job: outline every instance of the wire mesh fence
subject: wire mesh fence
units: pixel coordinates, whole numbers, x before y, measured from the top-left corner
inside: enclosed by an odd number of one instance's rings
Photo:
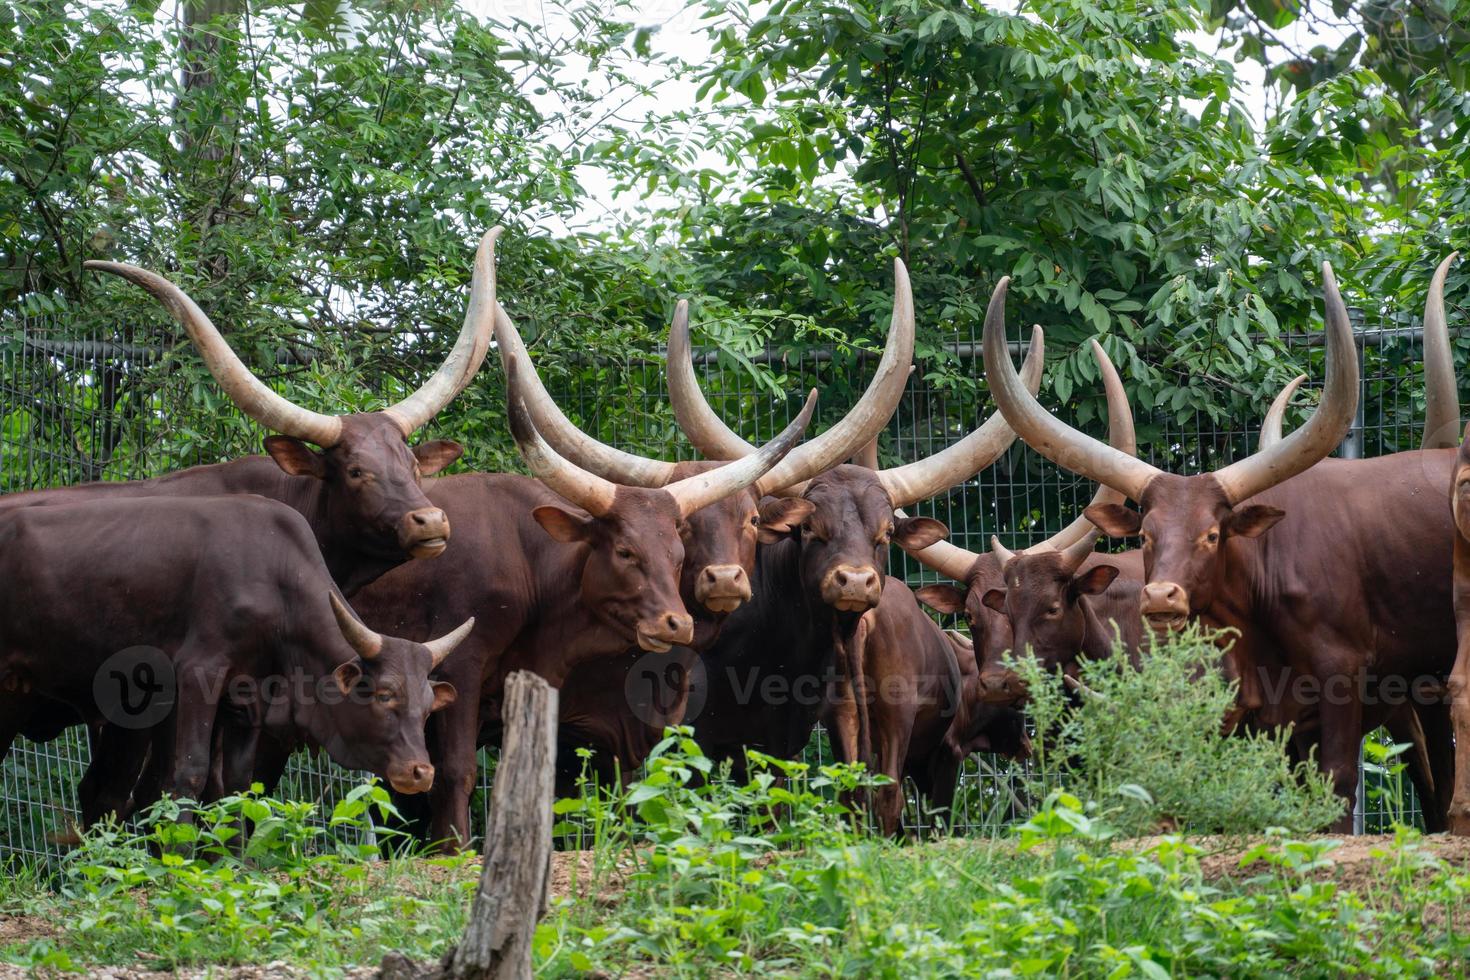
[[[9,317],[0,326],[0,492],[8,493],[87,481],[145,478],[172,469],[257,451],[263,434],[202,378],[189,344],[158,340],[175,334],[157,324],[88,328],[84,336],[61,319]],[[987,471],[913,509],[946,522],[953,542],[980,553],[996,533],[1011,547],[1025,547],[1059,530],[1086,504],[1094,488],[1018,443]],[[757,376],[741,359],[710,351],[697,354],[699,374],[712,406],[747,439],[761,442],[777,433],[800,407],[800,393],[815,385],[822,394],[822,418],[830,423],[857,396],[875,358],[854,351],[772,347],[759,357],[775,370]],[[662,458],[691,458],[667,407],[660,354],[619,359],[566,357],[582,369],[547,376],[548,386],[572,419],[610,445]],[[75,788],[89,757],[85,737],[74,729],[47,743],[19,739],[0,769],[0,862],[8,857],[57,858],[76,812]],[[1414,318],[1389,315],[1370,325],[1354,317],[1363,365],[1362,420],[1346,450],[1370,457],[1417,446],[1422,418],[1422,373]],[[920,458],[955,442],[994,409],[973,390],[933,386],[921,362],[880,442],[884,464]],[[1203,415],[1184,419],[1136,408],[1141,456],[1173,472],[1192,473],[1226,464],[1252,449],[1264,404],[1248,417],[1213,420]],[[1024,809],[1023,767],[997,758],[975,757],[966,766],[949,825],[960,833],[992,830]],[[323,758],[297,756],[281,792],[321,802],[325,811],[363,777],[339,770]],[[499,396],[498,373],[491,365],[470,394],[442,415],[427,434],[461,438],[462,411],[482,411]],[[1291,355],[1310,379],[1322,378],[1320,334],[1286,336]],[[956,360],[979,378],[979,325],[932,356]],[[1375,798],[1372,772],[1361,809],[1366,830],[1386,826],[1394,807]],[[916,586],[938,577],[895,548],[890,571]],[[509,439],[495,432],[486,446],[468,445],[471,461],[512,458]],[[807,752],[810,762],[832,761],[820,732]],[[1102,436],[1101,421],[1078,426]],[[479,793],[475,803],[482,813],[489,792]],[[910,825],[928,821],[910,810]]]

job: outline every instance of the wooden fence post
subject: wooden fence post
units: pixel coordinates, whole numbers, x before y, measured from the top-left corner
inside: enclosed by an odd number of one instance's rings
[[[507,678],[503,706],[504,737],[494,782],[483,850],[482,872],[466,930],[459,945],[445,954],[436,972],[440,977],[467,980],[528,980],[532,975],[532,940],[538,919],[547,907],[552,838],[558,692],[533,672],[516,671]],[[424,976],[396,953],[384,960],[381,977]]]

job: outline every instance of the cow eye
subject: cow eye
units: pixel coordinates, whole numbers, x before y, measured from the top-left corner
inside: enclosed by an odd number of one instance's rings
[[[758,514],[750,516],[749,522],[752,526],[757,527],[760,525],[760,518]]]
[[[626,547],[618,547],[615,552],[618,558],[626,561],[630,561],[634,558],[634,554],[632,550]]]
[[[1047,616],[1054,617],[1060,615],[1061,610],[1059,604],[1051,604],[1047,610]]]
[[[349,467],[348,473],[351,478],[360,479],[363,475],[363,470],[357,466]]]
[[[1207,533],[1206,538],[1207,543],[1212,545],[1218,543],[1219,537],[1219,532],[1213,530]]]
[[[375,698],[378,703],[387,704],[395,700],[393,693],[388,691],[380,691],[375,694]]]

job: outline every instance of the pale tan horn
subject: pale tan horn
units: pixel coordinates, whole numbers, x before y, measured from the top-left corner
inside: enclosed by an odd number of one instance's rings
[[[754,454],[669,484],[664,488],[675,500],[685,518],[702,508],[754,485],[758,497],[766,495],[760,484],[765,475],[789,453],[801,438],[813,415],[817,401],[817,390],[812,389],[801,412],[781,433]]]
[[[879,471],[879,479],[896,507],[908,506],[965,481],[992,465],[1015,442],[1016,434],[997,410],[982,424],[958,442],[921,460]],[[1022,371],[1023,382],[1033,395],[1039,388],[1044,364],[1044,334],[1038,325],[1034,329]]]
[[[914,341],[914,310],[909,277],[902,261],[894,259],[895,283],[893,313],[884,350],[873,378],[860,400],[833,426],[789,454],[763,481],[784,495],[800,495],[808,479],[848,459],[883,429],[900,401],[911,366]],[[687,306],[681,302],[671,326],[667,367],[670,398],[677,420],[692,444],[710,459],[735,459],[755,451],[754,447],[730,430],[708,405],[695,379],[689,342]]]
[[[1004,310],[1009,278],[1004,276],[996,286],[987,310],[983,339],[983,352],[987,381],[991,392],[1006,419],[1023,441],[1060,466],[1110,487],[1136,500],[1150,480],[1162,473],[1159,469],[1077,430],[1058,419],[1036,401],[1017,374],[1006,347],[1004,321]]]
[[[624,485],[654,488],[665,486],[673,479],[675,464],[628,453],[607,445],[583,432],[567,418],[544,387],[517,329],[503,308],[497,308],[495,318],[495,334],[503,367],[514,357],[524,368],[521,384],[526,406],[536,429],[554,449],[570,462],[605,479]]]
[[[616,485],[570,463],[557,454],[541,437],[532,423],[522,398],[522,387],[518,381],[517,358],[512,357],[506,362],[508,415],[512,433],[522,457],[533,475],[554,492],[596,517],[606,515],[613,505],[617,489]]]
[[[1307,377],[1304,373],[1287,383],[1274,399],[1263,420],[1257,443],[1257,451],[1269,449],[1281,441],[1283,437],[1284,414],[1291,398]]]
[[[162,303],[171,316],[183,326],[218,384],[242,412],[269,430],[313,443],[324,449],[334,446],[340,439],[343,422],[337,416],[321,414],[298,406],[275,392],[257,378],[230,347],[205,313],[180,288],[161,276],[128,263],[90,260],[84,263],[85,268],[117,275],[145,289]]]
[[[1354,341],[1348,316],[1329,263],[1323,262],[1323,283],[1326,312],[1327,378],[1321,401],[1307,422],[1270,449],[1252,455],[1214,472],[1214,476],[1233,506],[1307,469],[1331,453],[1351,429],[1359,396],[1359,375]]]
[[[1459,255],[1453,251],[1437,268],[1432,278],[1427,298],[1423,320],[1423,350],[1426,404],[1424,433],[1421,449],[1458,448],[1460,442],[1458,393],[1445,312],[1444,287],[1449,268]]]
[[[382,637],[362,623],[351,609],[333,592],[329,592],[329,599],[342,636],[364,662],[376,659],[381,652],[384,642]]]
[[[454,347],[435,373],[411,395],[383,411],[395,420],[406,438],[425,424],[447,405],[468,385],[480,368],[488,351],[493,328],[494,311],[497,307],[496,295],[495,244],[503,229],[497,225],[483,236],[477,250],[472,277],[470,298],[462,328]]]
[[[464,623],[448,634],[423,644],[431,655],[431,669],[437,668],[463,641],[472,632],[476,621],[474,617],[470,617]]]
[[[1058,550],[1064,570],[1070,575],[1074,575],[1089,555],[1093,554],[1099,532],[1095,529],[1066,548]]]
[[[1002,571],[1017,555],[1001,543],[998,536],[992,535],[991,540],[991,552],[996,558]]]
[[[1093,356],[1104,385],[1109,418],[1109,446],[1136,457],[1136,436],[1133,415],[1122,381],[1105,350],[1094,338],[1091,342]],[[1079,516],[1056,534],[1028,550],[1034,551],[1040,549],[1063,551],[1091,535],[1096,527],[1084,516]],[[1126,496],[1099,482],[1089,506],[1123,503]]]

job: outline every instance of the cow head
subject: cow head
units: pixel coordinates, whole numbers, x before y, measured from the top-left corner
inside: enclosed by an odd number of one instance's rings
[[[648,651],[661,652],[693,642],[693,621],[679,592],[686,556],[685,539],[691,536],[690,520],[703,509],[746,492],[787,454],[801,436],[815,409],[816,392],[811,392],[801,413],[783,432],[754,455],[726,465],[707,468],[654,489],[613,483],[562,458],[537,432],[523,398],[527,392],[515,354],[506,360],[511,428],[522,455],[535,476],[574,506],[542,505],[532,515],[555,540],[585,545],[588,549],[582,572],[580,598],[602,622]]]
[[[1005,615],[1010,625],[1016,654],[1033,656],[1047,671],[1072,665],[1081,651],[1087,627],[1085,597],[1102,594],[1119,574],[1117,566],[1099,563],[1084,571],[1081,566],[1093,551],[1095,535],[1089,535],[1064,551],[1009,552],[996,540],[992,544],[1001,561],[1004,587],[989,589],[982,598],[987,607]]]
[[[423,734],[428,715],[455,701],[456,690],[449,682],[431,680],[429,676],[474,628],[473,617],[448,635],[422,644],[376,633],[363,624],[334,592],[329,597],[337,625],[353,656],[343,658],[332,677],[337,697],[324,697],[324,705],[311,705],[303,710],[303,726],[337,763],[347,768],[371,771],[385,779],[397,791],[406,795],[430,790],[434,776]]]
[[[1254,538],[1264,533],[1284,516],[1277,508],[1248,502],[1253,496],[1309,468],[1333,450],[1352,425],[1358,394],[1357,362],[1348,317],[1329,265],[1323,265],[1326,306],[1328,378],[1321,403],[1308,423],[1277,444],[1214,472],[1191,477],[1172,475],[1071,428],[1040,405],[1018,378],[1004,343],[1004,308],[1007,280],[1002,280],[991,299],[984,329],[984,355],[988,384],[1006,418],[1026,442],[1057,464],[1109,487],[1139,503],[1139,513],[1113,503],[1090,506],[1083,514],[1095,525],[1112,536],[1143,535],[1145,578],[1140,611],[1156,630],[1176,630],[1220,598],[1226,550],[1232,538]]]
[[[378,412],[340,416],[319,414],[288,401],[261,382],[232,350],[204,312],[178,286],[153,273],[125,263],[88,261],[86,267],[123,277],[152,293],[185,328],[217,382],[246,415],[278,434],[265,439],[266,453],[290,476],[321,481],[329,536],[368,554],[430,558],[442,553],[450,536],[445,512],[429,503],[420,482],[454,462],[463,451],[457,443],[440,439],[409,448],[406,440],[454,398],[474,376],[488,351],[495,305],[494,243],[501,229],[494,228],[483,237],[476,256],[469,308],[455,347],[436,373],[418,390],[391,407]]]
[[[1451,503],[1454,520],[1459,533],[1466,541],[1470,541],[1470,425],[1467,425],[1465,436],[1458,451],[1452,479]]]

